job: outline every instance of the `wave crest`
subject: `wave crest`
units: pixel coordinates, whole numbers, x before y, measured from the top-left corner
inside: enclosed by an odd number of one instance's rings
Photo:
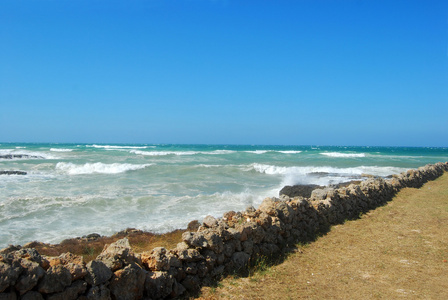
[[[106,164],[98,162],[96,163],[87,163],[82,165],[78,165],[71,163],[60,162],[56,164],[56,169],[64,172],[70,175],[91,174],[114,174],[123,173],[129,171],[143,169],[150,166],[154,164],[139,164],[141,165],[133,164],[122,164],[118,163]]]
[[[321,155],[330,156],[328,157],[343,158],[359,158],[364,157],[367,155],[364,153],[350,153],[332,152],[323,152],[325,153],[320,153]]]

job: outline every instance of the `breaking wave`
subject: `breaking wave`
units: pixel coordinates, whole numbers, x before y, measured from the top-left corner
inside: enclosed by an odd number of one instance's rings
[[[106,164],[98,162],[99,163],[89,163],[78,165],[71,163],[60,162],[56,164],[56,169],[60,171],[64,172],[70,175],[91,174],[115,174],[122,173],[135,170],[143,169],[154,164],[122,164],[118,163]]]
[[[323,152],[325,153],[320,153],[321,155],[330,156],[328,157],[343,158],[359,158],[364,157],[367,155],[364,153],[350,153],[332,152]]]

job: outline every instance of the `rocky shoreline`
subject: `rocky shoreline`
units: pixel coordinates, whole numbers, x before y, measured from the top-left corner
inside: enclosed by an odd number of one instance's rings
[[[226,274],[244,271],[252,263],[262,257],[274,257],[291,250],[296,243],[312,241],[318,235],[328,231],[331,226],[357,217],[361,214],[389,202],[399,190],[406,187],[419,188],[427,181],[436,179],[448,170],[448,163],[438,163],[395,175],[390,178],[370,178],[359,183],[352,183],[348,186],[319,188],[307,187],[296,188],[310,197],[299,196],[293,197],[283,195],[278,198],[266,198],[257,210],[253,206],[242,212],[228,212],[218,219],[208,215],[196,230],[185,231],[182,235],[182,241],[171,249],[160,247],[140,253],[134,253],[130,246],[129,239],[125,237],[104,247],[103,251],[92,261],[85,263],[83,257],[69,253],[51,257],[42,255],[30,245],[26,247],[9,247],[0,251],[0,299],[156,299],[175,298],[194,295],[202,285],[211,285]]]

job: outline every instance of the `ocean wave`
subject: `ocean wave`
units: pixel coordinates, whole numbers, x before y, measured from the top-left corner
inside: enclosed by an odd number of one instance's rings
[[[324,152],[319,154],[327,156],[331,157],[340,158],[357,158],[364,157],[367,155],[364,153],[350,153],[332,152]]]
[[[336,184],[349,181],[362,179],[362,176],[366,174],[370,175],[383,177],[403,172],[407,170],[406,168],[392,167],[364,166],[346,168],[342,168],[326,166],[314,167],[316,166],[297,167],[288,167],[260,164],[252,164],[248,170],[254,170],[259,173],[281,177],[281,186],[300,184],[315,184],[325,186],[332,184]]]
[[[94,148],[107,149],[145,149],[149,147],[150,146],[129,146],[111,145],[98,145],[94,144],[92,145],[87,145],[86,147]],[[151,146],[154,147],[156,146]]]
[[[56,148],[50,148],[50,151],[57,152],[71,152],[74,150],[72,149]]]
[[[394,167],[363,166],[347,168],[342,168],[326,166],[319,166],[321,167],[311,166],[299,167],[297,166],[287,167],[271,165],[261,164],[256,163],[251,165],[251,169],[252,169],[260,173],[271,175],[280,175],[295,174],[299,175],[326,174],[357,175],[367,174],[377,176],[386,176],[403,172],[407,170],[406,168]]]
[[[78,165],[71,163],[60,162],[56,164],[56,169],[60,171],[64,172],[70,175],[91,174],[115,174],[122,173],[135,170],[143,169],[154,164],[122,164],[118,163],[106,164],[98,162],[99,163],[87,163],[82,165]]]
[[[284,154],[297,154],[303,152],[301,151],[291,150],[288,150],[284,151],[277,151]]]
[[[251,151],[243,151],[247,153],[260,154],[264,154],[270,151],[268,150],[255,150]]]
[[[5,156],[5,158],[16,160],[21,159],[57,159],[57,157],[47,153],[30,151],[19,149],[1,149],[0,152],[0,156]]]
[[[303,151],[293,150],[253,150],[254,151],[250,150],[246,151],[243,151],[247,153],[258,154],[264,154],[272,152],[275,152],[285,154],[297,154],[302,152]]]
[[[204,155],[218,155],[235,153],[236,151],[230,150],[226,150],[204,151],[147,151],[135,150],[131,150],[130,153],[137,154],[137,155],[154,156],[161,156],[174,155],[178,156],[191,155],[203,154]]]

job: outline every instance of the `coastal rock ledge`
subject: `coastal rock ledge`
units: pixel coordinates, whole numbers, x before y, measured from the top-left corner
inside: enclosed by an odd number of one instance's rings
[[[273,257],[291,249],[296,243],[310,241],[319,233],[326,232],[331,225],[343,223],[346,219],[357,218],[360,213],[366,212],[390,201],[399,190],[406,187],[418,188],[428,181],[436,179],[448,170],[448,163],[438,163],[392,176],[388,179],[372,178],[345,187],[316,189],[312,191],[309,197],[294,197],[266,198],[258,209],[251,207],[242,212],[226,212],[222,218],[206,217],[203,223],[197,230],[184,232],[182,240],[173,250],[159,247],[149,251],[137,254],[132,251],[128,239],[124,238],[104,247],[103,252],[95,259],[86,264],[81,256],[65,253],[57,257],[47,257],[39,254],[36,249],[11,246],[0,251],[0,299],[56,300],[85,299],[160,299],[184,297],[195,294],[201,286],[212,284],[226,274],[245,271],[250,263],[262,257]]]

